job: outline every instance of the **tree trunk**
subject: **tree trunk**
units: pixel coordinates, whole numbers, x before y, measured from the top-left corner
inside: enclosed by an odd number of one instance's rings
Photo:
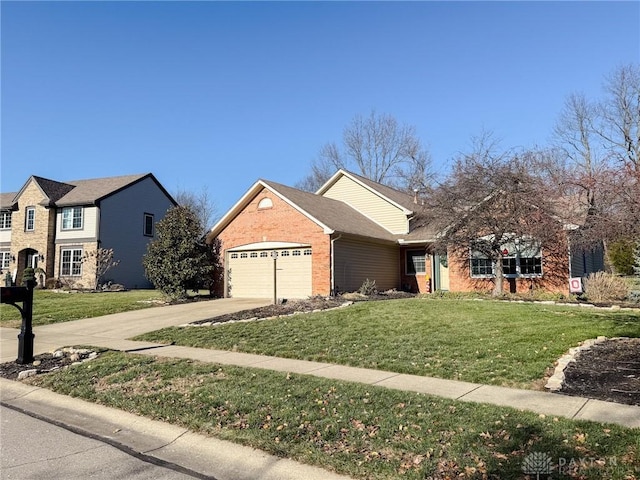
[[[502,259],[500,255],[494,262],[494,286],[492,296],[497,297],[503,295],[503,278],[504,280]]]

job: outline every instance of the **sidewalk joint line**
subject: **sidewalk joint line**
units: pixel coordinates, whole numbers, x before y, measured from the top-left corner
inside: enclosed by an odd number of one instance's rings
[[[455,400],[460,400],[464,397],[472,393],[486,385],[479,385],[469,391],[455,398]]]
[[[370,384],[373,385],[378,385],[378,384],[391,378],[397,377],[401,375],[402,374],[396,373],[394,373],[384,378],[373,383]],[[368,369],[362,369],[365,370],[370,370]],[[410,389],[409,391],[411,391]]]

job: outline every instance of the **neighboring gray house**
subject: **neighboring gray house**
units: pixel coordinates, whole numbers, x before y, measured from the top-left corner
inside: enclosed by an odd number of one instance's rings
[[[43,268],[46,278],[58,278],[86,287],[92,287],[95,280],[95,265],[81,260],[85,255],[100,248],[114,249],[114,259],[120,261],[119,265],[108,271],[105,279],[122,284],[128,288],[148,288],[153,287],[145,277],[142,259],[148,244],[155,236],[155,225],[176,202],[152,174],[145,174],[62,182],[35,176],[30,177],[18,193],[0,193],[0,266],[3,273],[10,272],[18,285],[25,267]]]

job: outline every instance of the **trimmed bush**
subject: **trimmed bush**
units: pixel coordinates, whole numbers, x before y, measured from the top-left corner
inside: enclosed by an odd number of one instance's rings
[[[51,277],[46,279],[45,284],[45,288],[48,289],[57,289],[62,288],[62,283],[59,279]]]

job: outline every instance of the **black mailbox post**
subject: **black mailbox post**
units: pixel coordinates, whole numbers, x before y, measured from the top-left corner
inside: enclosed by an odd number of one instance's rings
[[[20,311],[22,319],[21,331],[18,336],[19,342],[17,363],[22,364],[28,364],[34,361],[34,335],[32,329],[33,297],[33,292],[35,285],[35,279],[25,279],[26,286],[22,287],[0,287],[1,303],[5,303],[13,305]],[[17,305],[18,301],[22,303],[22,307]]]

